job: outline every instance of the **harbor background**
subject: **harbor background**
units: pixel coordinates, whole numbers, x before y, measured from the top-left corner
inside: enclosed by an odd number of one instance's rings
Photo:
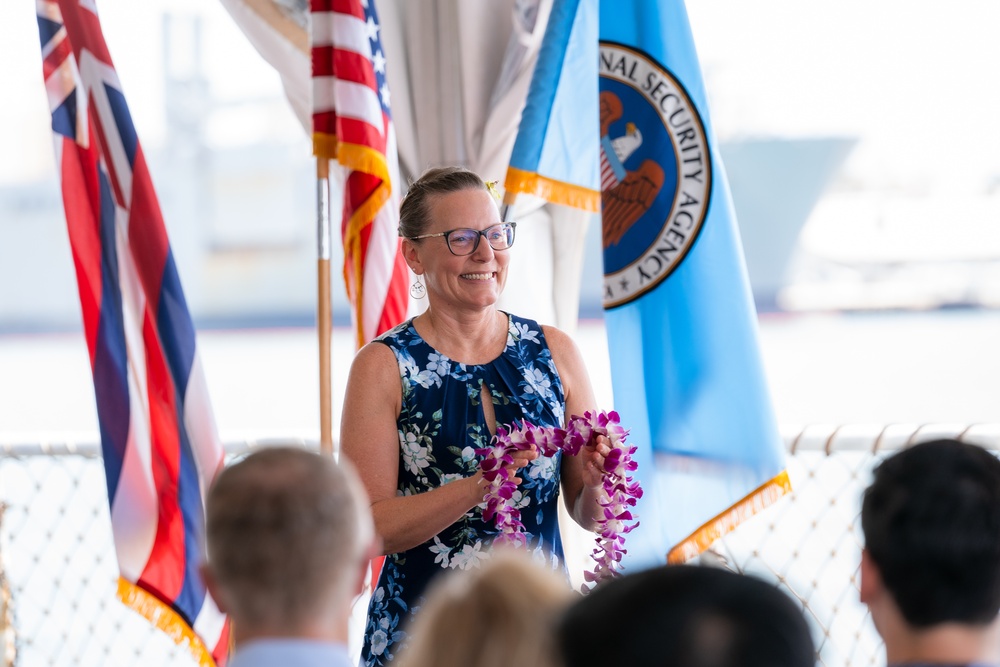
[[[760,317],[761,350],[779,424],[786,428],[816,424],[959,423],[1000,423],[1000,311],[964,308],[916,312],[790,315],[771,314]],[[200,352],[222,440],[235,440],[282,436],[318,440],[319,411],[316,333],[306,326],[260,329],[212,329],[199,331]],[[0,336],[0,404],[1,442],[97,441],[97,422],[86,346],[77,332]],[[606,337],[601,320],[583,319],[576,334],[601,405],[613,407]],[[353,351],[350,329],[336,326],[333,341],[334,434],[339,433],[339,408]]]
[[[992,120],[1000,114],[1000,94],[987,84],[1000,50],[988,27],[1000,21],[1000,6],[985,0],[959,0],[944,17],[895,0],[872,7],[860,0],[827,4],[818,12],[787,0],[766,0],[751,8],[733,0],[700,0],[688,6],[716,129],[733,188],[761,319],[762,350],[780,423],[999,420],[997,309],[1000,305],[1000,132]],[[253,50],[220,4],[188,0],[154,0],[141,6],[118,0],[100,1],[102,22],[152,173],[196,325],[222,432],[289,429],[318,433],[315,345],[309,343],[315,316],[314,185],[309,143],[284,98],[278,76]],[[96,430],[78,300],[53,159],[33,7],[17,3],[0,8],[0,54],[9,65],[8,89],[16,103],[0,106],[0,391],[0,432]],[[598,231],[592,222],[581,281],[579,344],[585,350],[601,402],[612,404],[600,307],[601,279]],[[339,327],[334,355],[334,378],[341,386],[353,352]],[[347,309],[338,271],[334,271],[334,323],[346,326]],[[895,38],[891,48],[880,37],[890,25]],[[929,47],[924,36],[932,31],[940,37]],[[512,252],[528,252],[525,239]]]

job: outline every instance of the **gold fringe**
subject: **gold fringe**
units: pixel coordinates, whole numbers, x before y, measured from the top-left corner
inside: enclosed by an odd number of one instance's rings
[[[355,331],[356,347],[357,351],[365,344],[362,314],[363,310],[363,270],[359,260],[360,250],[360,236],[355,234],[349,243],[346,236],[344,240],[344,258],[343,277],[353,308],[353,320]],[[354,270],[354,281],[349,280],[348,267],[348,258],[351,258],[351,265]],[[351,223],[355,219],[352,215]]]
[[[336,151],[336,159],[343,165],[351,170],[358,171],[375,176],[388,183],[390,179],[385,155],[378,151],[367,146],[341,142]]]
[[[314,156],[335,160],[347,168],[380,178],[382,182],[362,205],[354,211],[344,231],[343,245],[345,262],[343,274],[349,295],[353,300],[356,341],[358,350],[366,343],[362,320],[363,298],[363,273],[360,258],[360,235],[363,228],[371,223],[378,212],[389,199],[392,189],[385,154],[364,145],[340,142],[335,135],[313,132]],[[354,281],[349,280],[347,258],[353,259]]]
[[[391,184],[384,177],[382,182],[361,206],[355,209],[348,222],[343,241],[345,256],[344,279],[354,303],[356,343],[359,350],[366,342],[363,327],[362,315],[363,303],[363,268],[360,259],[361,246],[360,241],[361,232],[365,226],[370,225],[378,212],[389,199],[391,192]],[[348,257],[353,261],[354,279],[353,283],[348,280],[347,267]]]
[[[787,471],[782,471],[776,477],[760,486],[728,509],[715,516],[670,550],[667,556],[667,564],[680,564],[697,556],[710,547],[713,542],[734,529],[741,523],[773,503],[792,490]]]
[[[369,174],[388,182],[390,179],[385,155],[374,149],[364,145],[342,142],[336,135],[319,132],[314,132],[312,136],[313,140],[313,153],[315,157],[336,160],[342,165],[352,170]]]
[[[505,189],[510,192],[533,194],[553,203],[560,204],[592,212],[600,212],[601,196],[600,192],[573,184],[551,179],[533,172],[528,172],[509,166],[505,182]]]
[[[144,617],[156,627],[172,638],[177,645],[187,648],[200,667],[217,667],[211,652],[183,619],[172,609],[154,596],[121,577],[119,577],[117,595],[124,604]]]
[[[339,140],[335,135],[318,132],[313,132],[313,152],[314,156],[331,160],[337,159]]]

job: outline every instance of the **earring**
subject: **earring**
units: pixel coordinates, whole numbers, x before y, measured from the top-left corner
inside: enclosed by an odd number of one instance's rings
[[[412,298],[417,299],[425,298],[426,290],[424,284],[420,281],[420,277],[416,275],[415,281],[411,285],[409,289],[409,293]]]

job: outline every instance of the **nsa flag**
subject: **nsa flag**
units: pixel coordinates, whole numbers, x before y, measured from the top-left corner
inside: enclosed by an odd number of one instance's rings
[[[636,509],[640,526],[629,535],[627,564],[642,566],[687,559],[789,490],[782,447],[759,357],[755,316],[727,183],[715,148],[700,71],[683,3],[679,0],[581,0],[555,0],[506,180],[508,190],[535,194],[555,202],[591,209],[584,192],[600,190],[603,227],[604,295],[615,404],[623,425],[630,429],[645,495]],[[594,15],[599,15],[599,39],[591,31]]]
[[[629,536],[630,561],[643,565],[663,559],[666,545],[673,563],[692,557],[748,517],[790,490],[780,439],[759,354],[756,323],[732,201],[711,128],[701,74],[682,0],[618,0],[600,5],[599,100],[605,308],[615,401],[623,425],[631,429],[630,441],[640,446],[640,476],[647,493],[636,510],[642,525]]]
[[[224,463],[196,347],[195,334],[145,159],[92,2],[84,0],[36,0],[45,83],[51,110],[55,150],[94,383],[114,542],[120,570],[118,597],[191,650],[200,665],[211,665],[224,660],[228,647],[228,623],[204,588],[197,569],[201,561],[204,514],[203,494]]]

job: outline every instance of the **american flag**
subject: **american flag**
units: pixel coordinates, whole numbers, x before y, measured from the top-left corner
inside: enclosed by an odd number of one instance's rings
[[[336,160],[349,170],[345,183],[342,231],[345,262],[344,271],[359,346],[402,321],[408,309],[408,271],[399,249],[400,242],[397,233],[400,178],[395,133],[389,109],[390,98],[385,73],[386,62],[381,43],[379,22],[373,0],[311,0],[314,152],[318,158]]]
[[[207,593],[198,575],[204,520],[203,495],[224,461],[196,348],[195,334],[149,172],[97,16],[94,0],[36,0],[46,88],[52,116],[55,151],[94,382],[114,541],[120,569],[119,598],[186,645],[204,666],[223,662],[228,648],[228,622]]]

